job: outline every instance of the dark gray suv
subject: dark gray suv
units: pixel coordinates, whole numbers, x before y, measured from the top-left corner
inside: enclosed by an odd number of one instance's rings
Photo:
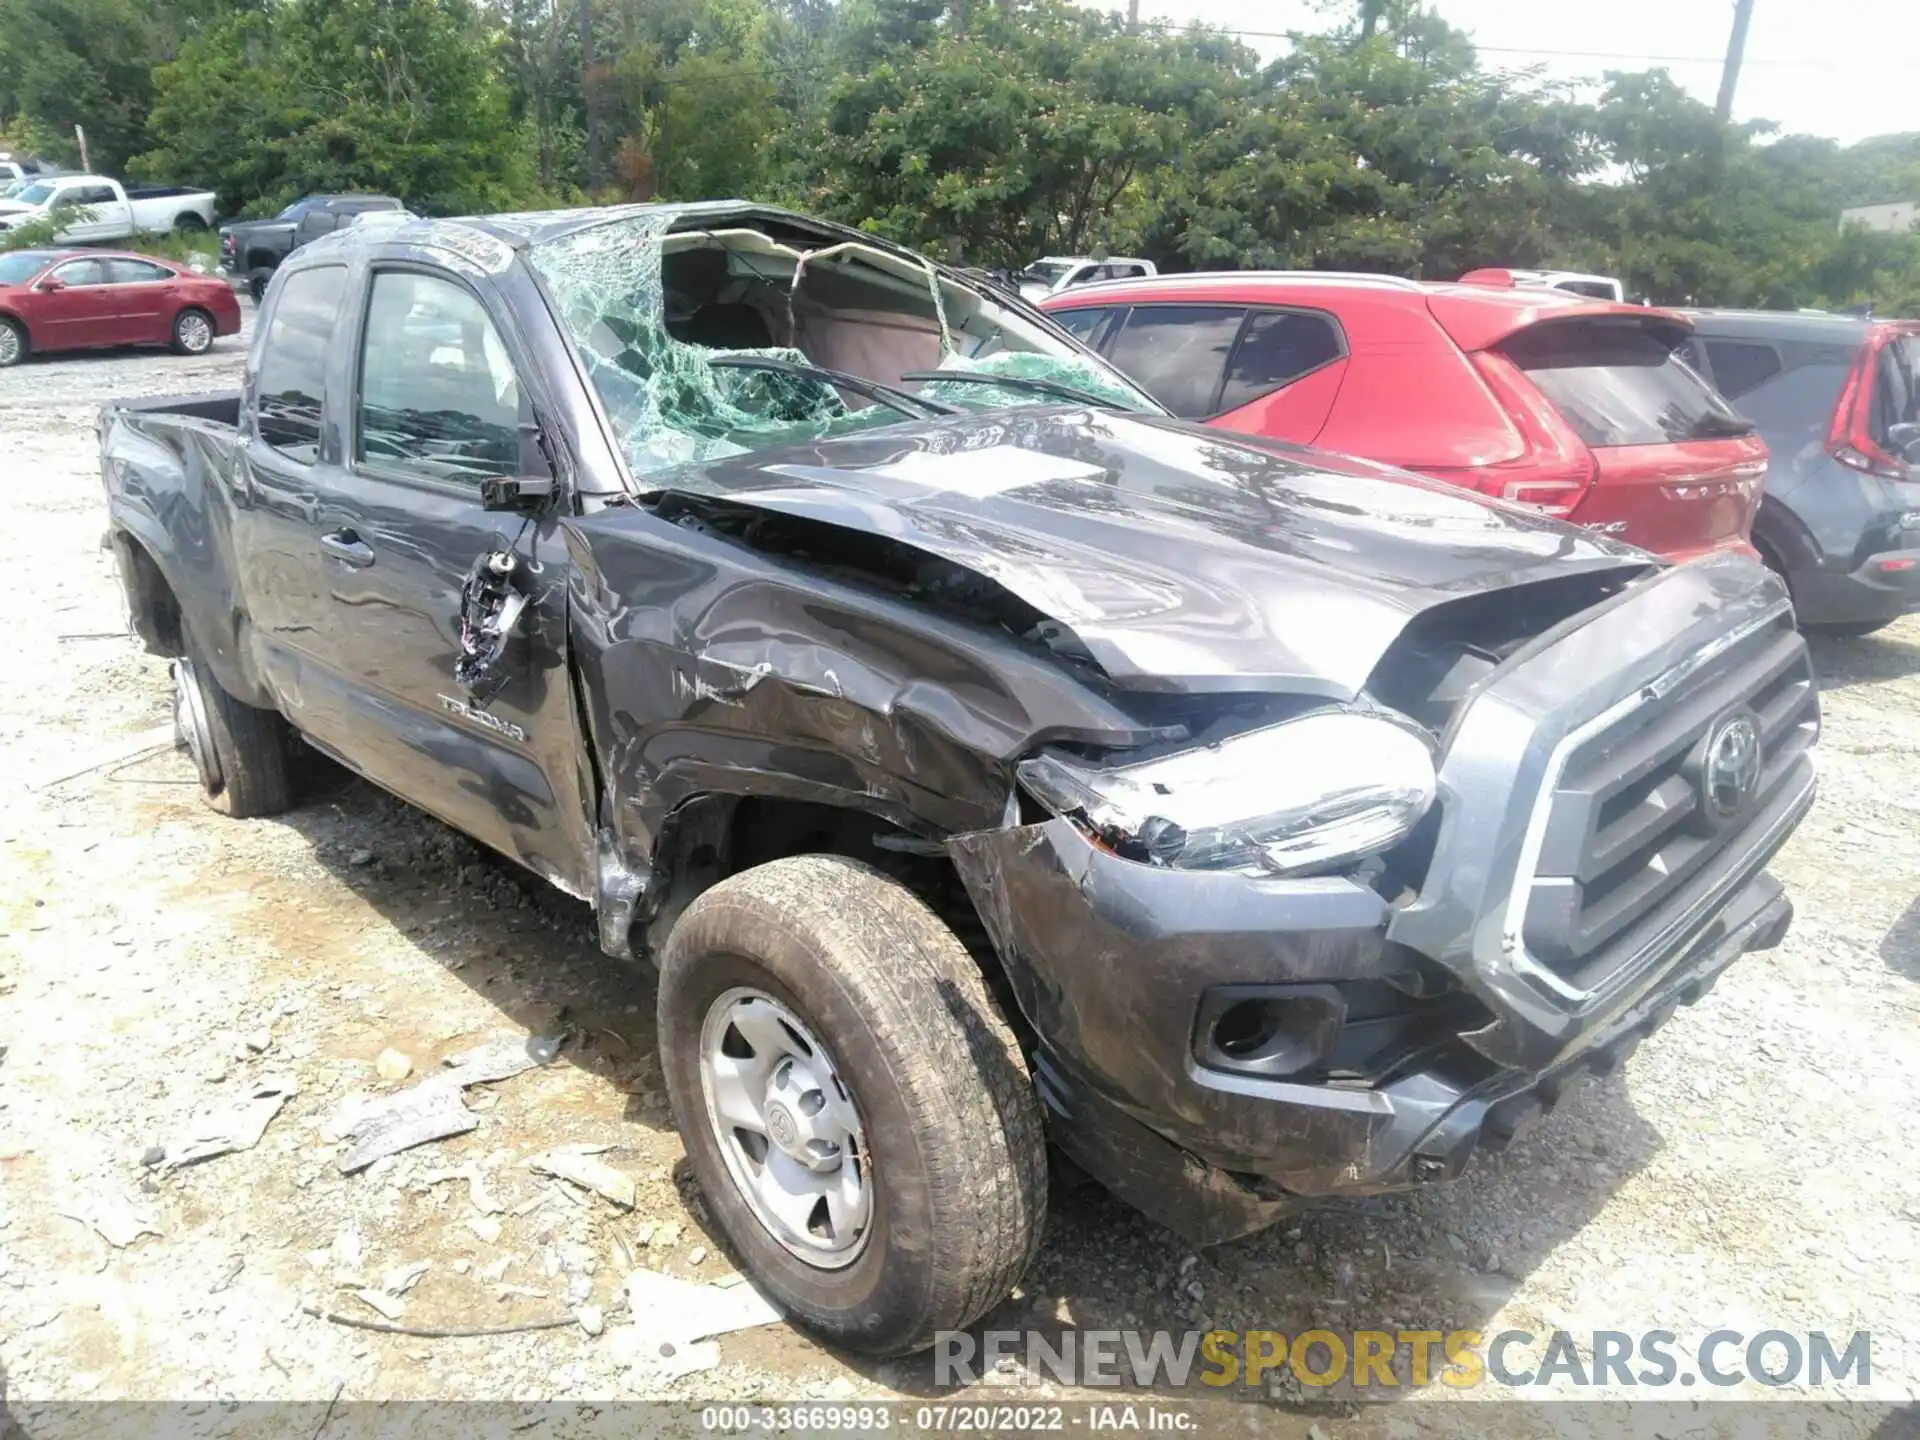
[[[1752,538],[1765,560],[1787,579],[1802,626],[1853,634],[1871,633],[1920,604],[1920,321],[1879,321],[1851,316],[1796,312],[1697,311],[1687,357],[1756,426],[1771,450],[1771,463]]]

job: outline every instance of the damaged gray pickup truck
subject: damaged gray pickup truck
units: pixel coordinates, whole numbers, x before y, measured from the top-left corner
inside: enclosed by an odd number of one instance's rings
[[[854,1349],[900,1354],[981,1316],[1014,1286],[1040,1244],[1052,1142],[1117,1194],[1203,1245],[1251,1232],[1303,1199],[1441,1183],[1552,1103],[1571,1076],[1609,1067],[1741,954],[1778,943],[1792,908],[1764,867],[1813,800],[1817,695],[1785,593],[1761,566],[1733,556],[1673,567],[1545,517],[1362,462],[1242,441],[1177,422],[1025,303],[860,232],[733,202],[364,225],[299,250],[266,295],[241,393],[109,406],[101,426],[113,539],[137,633],[175,663],[179,723],[210,802],[237,817],[291,805],[295,737],[593,904],[604,949],[656,963],[662,1063],[694,1174],[742,1263],[808,1327]]]

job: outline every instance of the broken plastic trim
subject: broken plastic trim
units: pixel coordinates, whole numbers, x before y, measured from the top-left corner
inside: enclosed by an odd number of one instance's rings
[[[1386,850],[1409,834],[1436,798],[1436,778],[1429,744],[1417,731],[1383,718],[1323,709],[1283,723],[1243,733],[1211,747],[1185,750],[1129,765],[1101,769],[1053,752],[1022,762],[1018,777],[1033,796],[1060,816],[1079,819],[1118,853],[1154,864],[1201,870],[1239,870],[1291,876],[1318,872]]]

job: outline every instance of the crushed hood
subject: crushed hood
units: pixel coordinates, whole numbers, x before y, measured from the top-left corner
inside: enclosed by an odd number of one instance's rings
[[[1038,611],[1072,630],[1113,681],[1128,689],[1174,691],[1281,690],[1352,699],[1411,618],[1440,603],[1584,570],[1632,570],[1652,564],[1650,557],[1554,520],[1368,462],[1236,439],[1180,422],[1116,412],[1048,408],[941,419],[728,458],[654,477],[662,487],[879,536],[986,576]]]

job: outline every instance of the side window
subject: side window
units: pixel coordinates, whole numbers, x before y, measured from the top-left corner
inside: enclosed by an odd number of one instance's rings
[[[1115,340],[1108,346],[1108,358],[1160,403],[1181,418],[1200,418],[1214,413],[1213,399],[1220,386],[1226,362],[1246,314],[1244,307],[1165,305],[1134,307]]]
[[[1229,362],[1217,409],[1224,411],[1239,408],[1340,358],[1345,350],[1339,333],[1329,317],[1301,312],[1254,312]]]
[[[508,351],[481,302],[466,288],[445,279],[416,272],[388,271],[374,275],[362,352],[356,458],[435,479],[477,484],[485,478],[519,473],[519,384]]]
[[[112,189],[104,186],[94,186],[81,189],[78,195],[78,204],[89,206],[114,203],[116,197]]]
[[[1077,339],[1092,348],[1098,348],[1098,337],[1104,324],[1115,312],[1109,307],[1093,306],[1054,313],[1052,318]]]
[[[163,267],[149,262],[130,259],[114,259],[108,262],[109,284],[131,284],[160,282],[172,278],[172,273]]]
[[[256,386],[257,428],[261,441],[300,464],[313,464],[318,458],[324,398],[326,362],[345,285],[345,267],[329,266],[290,273],[281,285],[263,342]]]
[[[1782,372],[1782,358],[1772,346],[1761,343],[1714,339],[1708,339],[1704,345],[1716,385],[1726,398],[1734,399],[1756,388]]]
[[[50,209],[57,210],[72,209],[81,203],[82,190],[78,187],[70,187],[61,190],[56,193],[50,202]]]
[[[52,276],[71,288],[96,286],[108,283],[108,271],[106,262],[98,259],[83,259],[61,266],[53,272]]]
[[[1888,342],[1881,350],[1878,362],[1875,394],[1872,410],[1873,437],[1882,444],[1888,444],[1891,426],[1920,422],[1920,338],[1900,338]]]

